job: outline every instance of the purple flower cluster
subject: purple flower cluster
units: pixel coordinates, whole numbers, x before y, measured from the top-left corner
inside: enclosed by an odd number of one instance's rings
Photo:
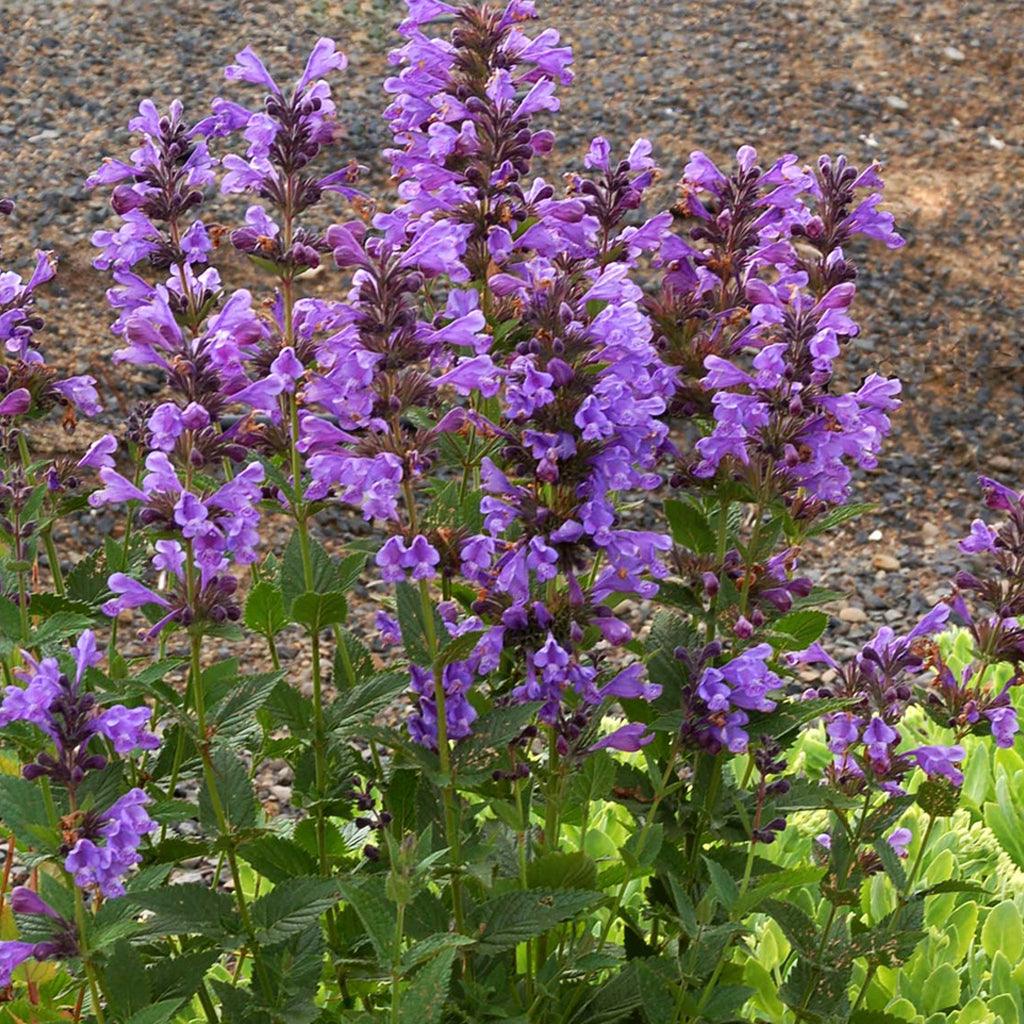
[[[156,829],[156,824],[144,810],[150,799],[143,790],[134,787],[101,813],[85,812],[76,829],[77,839],[65,858],[65,868],[74,878],[77,885],[82,888],[97,887],[104,896],[110,898],[124,895],[123,878],[131,868],[141,860],[138,850],[142,837]]]
[[[151,451],[146,460],[146,473],[138,487],[109,466],[99,471],[104,486],[89,497],[93,507],[124,502],[139,502],[138,521],[160,534],[151,563],[161,578],[163,594],[122,573],[114,573],[107,583],[116,596],[102,607],[105,613],[114,617],[126,610],[155,604],[166,611],[148,633],[151,638],[173,621],[187,627],[199,619],[216,624],[238,620],[241,611],[234,596],[238,583],[228,570],[232,561],[245,566],[257,560],[259,514],[255,506],[261,496],[264,468],[254,462],[204,498],[190,490],[164,451]]]
[[[928,711],[941,723],[962,732],[989,729],[998,747],[1012,747],[1019,728],[1018,716],[1009,692],[1021,682],[1021,667],[1024,662],[1024,631],[1019,622],[1024,609],[1024,494],[983,476],[979,481],[987,508],[1006,517],[1002,523],[992,527],[980,518],[973,521],[969,535],[959,543],[961,551],[972,558],[971,570],[962,570],[955,575],[956,590],[951,601],[953,613],[963,623],[974,641],[975,661],[956,673],[940,659],[929,696]],[[1012,667],[1012,675],[998,684],[989,675],[995,664]]]
[[[835,782],[855,790],[869,784],[891,793],[901,793],[903,777],[916,765],[930,776],[943,776],[957,786],[963,779],[957,766],[966,755],[961,745],[933,745],[900,750],[904,737],[899,727],[908,709],[921,699],[915,688],[916,679],[929,667],[934,647],[927,638],[944,628],[951,609],[940,603],[908,633],[901,637],[885,626],[847,663],[841,666],[816,643],[804,651],[786,656],[790,664],[817,663],[828,665],[837,675],[832,683],[806,692],[805,698],[836,697],[849,701],[849,708],[825,716],[828,745],[835,757],[829,773]]]
[[[687,238],[672,233],[663,238],[657,258],[665,270],[661,294],[648,303],[668,359],[684,371],[674,409],[689,416],[707,417],[714,423],[710,433],[696,440],[696,458],[683,461],[677,483],[710,480],[721,471],[747,482],[755,495],[778,493],[793,500],[801,496],[829,504],[842,503],[848,495],[852,464],[871,469],[889,426],[888,414],[898,406],[899,382],[871,374],[857,390],[837,395],[830,385],[843,341],[859,332],[848,311],[855,295],[855,269],[841,247],[858,234],[881,240],[892,248],[902,244],[890,215],[877,209],[883,186],[876,164],[859,173],[842,158],[822,157],[814,170],[798,168],[796,157],[787,154],[764,172],[751,146],[738,150],[736,170],[726,175],[704,153],[695,152],[685,170],[676,214],[689,226]]]
[[[157,749],[160,740],[150,730],[151,711],[148,707],[128,708],[119,704],[100,708],[94,695],[81,687],[87,671],[103,659],[92,631],[82,633],[73,651],[74,675],[64,675],[56,658],[35,659],[27,652],[21,652],[28,669],[18,674],[25,686],[6,686],[0,705],[0,728],[18,720],[37,726],[52,742],[52,748],[39,753],[34,761],[22,768],[25,779],[46,778],[74,793],[88,772],[104,768],[108,760],[93,741],[98,737],[107,741],[117,754],[124,755]],[[82,888],[96,884],[107,897],[123,893],[122,878],[139,859],[137,851],[142,836],[156,827],[143,809],[150,799],[141,789],[132,789],[103,812],[91,810],[73,814],[65,837],[66,853],[65,866]]]
[[[76,409],[90,417],[101,410],[93,376],[84,375],[60,378],[56,369],[47,365],[40,351],[34,347],[35,335],[45,324],[35,307],[35,290],[56,275],[56,259],[51,252],[37,251],[32,272],[27,281],[17,272],[0,270],[0,341],[6,358],[0,362],[0,422],[28,414],[35,416],[55,407],[65,408],[65,425],[73,429]],[[9,216],[15,207],[10,199],[0,199],[0,215]]]
[[[748,711],[769,712],[777,706],[767,694],[782,687],[782,679],[766,665],[774,654],[769,644],[760,644],[745,650],[719,667],[708,666],[700,673],[695,695],[700,701],[690,709],[690,719],[684,726],[684,734],[695,739],[702,748],[714,754],[724,748],[733,753],[746,753],[750,739],[745,727],[749,721]]]

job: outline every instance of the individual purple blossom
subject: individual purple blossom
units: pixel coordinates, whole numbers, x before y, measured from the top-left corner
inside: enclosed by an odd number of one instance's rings
[[[963,761],[966,755],[964,748],[959,745],[931,745],[919,747],[909,752],[910,755],[921,769],[930,777],[944,777],[956,787],[963,783],[963,775],[957,766]]]
[[[382,642],[389,647],[399,644],[402,638],[399,623],[394,617],[383,611],[378,611],[375,616],[375,626]]]
[[[396,535],[389,538],[374,558],[384,580],[390,582],[403,581],[409,573],[416,580],[429,579],[436,575],[436,568],[441,556],[423,535],[416,535],[407,547],[404,538]]]
[[[35,943],[14,940],[10,941],[0,941],[0,989],[7,987],[10,983],[14,971],[34,955]]]

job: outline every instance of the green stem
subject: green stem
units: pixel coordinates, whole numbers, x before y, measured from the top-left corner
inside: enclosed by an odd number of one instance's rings
[[[728,513],[730,502],[724,498],[719,505],[719,514],[717,526],[716,565],[719,575],[723,572],[728,539]],[[719,590],[711,601],[706,624],[706,637],[709,642],[714,639],[717,627],[717,618],[719,607]]]
[[[42,532],[43,540],[55,592],[60,597],[66,596],[65,585],[58,554],[52,535],[52,527],[48,527]]]
[[[331,873],[327,846],[325,802],[327,791],[326,730],[323,705],[320,640],[319,629],[310,630],[313,718],[314,736],[313,740],[315,785],[316,792],[315,823],[320,875],[327,877]],[[301,497],[301,456],[297,447],[299,432],[298,403],[295,394],[289,397],[291,432],[291,452],[292,484],[295,495],[293,513],[295,517],[306,590],[315,591],[315,580],[306,509]],[[289,331],[291,303],[286,301],[286,335]]]
[[[930,815],[918,852],[907,879],[904,896],[904,898],[909,898],[919,871],[923,863],[924,854],[932,834],[936,819],[934,815]]]
[[[94,966],[92,963],[87,944],[86,920],[83,895],[81,890],[77,885],[72,884],[74,898],[75,918],[78,935],[79,952],[88,982],[93,1012],[96,1018],[97,1024],[105,1024],[105,1018],[101,1003],[99,988]]]
[[[637,850],[642,851],[648,834],[653,826],[659,806],[671,787],[671,781],[676,768],[676,764],[681,744],[678,734],[670,750],[666,766],[642,827],[636,846]],[[629,882],[623,882],[618,889],[608,918],[602,929],[597,946],[597,951],[600,952],[607,940],[626,894]]]
[[[392,961],[391,980],[391,997],[390,1018],[391,1024],[398,1024],[400,1017],[400,1002],[399,993],[401,972],[400,970],[401,950],[403,940],[404,928],[405,904],[400,901],[397,905]]]
[[[264,967],[254,928],[245,896],[230,826],[219,792],[216,775],[208,743],[204,693],[201,672],[201,655],[202,635],[197,631],[190,634],[190,661],[200,752],[207,791],[220,833],[225,845],[224,851],[230,870],[240,920],[251,949],[255,971],[264,997],[269,1000],[272,996],[272,988]],[[189,592],[194,594],[194,573],[191,550],[186,563]],[[215,888],[218,882],[216,877],[212,880]]]
[[[868,968],[863,982],[853,1003],[851,1009],[851,1017],[855,1014],[860,1007],[866,995],[871,982],[876,974],[878,965],[872,963]]]

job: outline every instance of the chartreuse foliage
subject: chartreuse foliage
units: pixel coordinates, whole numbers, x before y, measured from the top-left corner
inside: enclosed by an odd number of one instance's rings
[[[0,273],[0,1021],[117,1024],[725,1024],[734,1021],[1024,1023],[1024,761],[1017,748],[1016,686],[1024,647],[1024,495],[983,478],[984,501],[1000,523],[973,522],[951,596],[904,634],[885,628],[843,661],[828,653],[831,594],[798,569],[803,550],[868,509],[848,503],[854,469],[874,467],[901,385],[876,374],[843,391],[834,371],[854,323],[855,259],[865,239],[900,247],[878,169],[826,156],[808,167],[789,154],[764,167],[748,145],[726,171],[700,151],[683,168],[677,203],[645,220],[636,213],[658,176],[652,141],[640,139],[619,159],[599,136],[556,188],[535,174],[555,140],[543,122],[573,78],[571,53],[553,30],[533,31],[534,3],[409,0],[384,91],[396,201],[374,197],[358,163],[335,158],[343,139],[330,82],[348,63],[330,38],[316,41],[295,83],[282,86],[248,46],[226,68],[227,90],[198,121],[145,100],[129,124],[138,146],[94,172],[118,222],[94,233],[95,269],[110,274],[116,356],[157,392],[77,456],[53,456],[42,421],[59,409],[65,431],[102,410],[93,378],[61,375],[37,348],[36,290],[54,275],[54,255],[38,253],[32,274]],[[70,518],[89,550],[63,547]],[[936,640],[953,614],[965,629]]]

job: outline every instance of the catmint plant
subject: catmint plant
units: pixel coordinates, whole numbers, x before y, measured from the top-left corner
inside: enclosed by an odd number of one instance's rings
[[[248,45],[238,51],[208,112],[147,98],[129,122],[134,148],[102,162],[87,184],[109,196],[112,221],[93,234],[95,271],[108,276],[115,364],[145,376],[149,395],[80,452],[51,458],[30,427],[59,410],[65,431],[102,412],[95,383],[45,362],[34,295],[54,274],[55,256],[41,252],[28,274],[0,273],[0,666],[0,841],[0,1001],[13,1020],[67,1019],[105,1024],[357,1024],[459,1021],[577,1022],[862,1021],[893,1008],[890,979],[925,949],[936,900],[959,898],[929,867],[959,806],[986,807],[987,745],[1009,759],[1017,738],[1024,495],[983,477],[985,501],[1001,522],[974,521],[950,593],[906,632],[885,626],[845,659],[824,638],[829,600],[809,569],[819,537],[865,510],[849,503],[856,474],[878,465],[901,383],[874,373],[845,388],[838,370],[855,321],[857,267],[870,243],[901,247],[877,163],[859,169],[843,156],[765,161],[744,145],[731,165],[691,153],[670,210],[655,209],[659,139],[639,138],[621,153],[598,135],[556,181],[544,167],[557,142],[549,122],[574,78],[572,53],[529,0],[472,3],[407,0],[382,97],[394,196],[377,195],[372,178],[345,149],[334,98],[348,59],[329,37],[268,67]],[[98,510],[115,525],[86,552],[60,549],[65,519],[90,538]],[[995,793],[1004,836],[1009,797]],[[955,649],[939,633],[962,623]]]

